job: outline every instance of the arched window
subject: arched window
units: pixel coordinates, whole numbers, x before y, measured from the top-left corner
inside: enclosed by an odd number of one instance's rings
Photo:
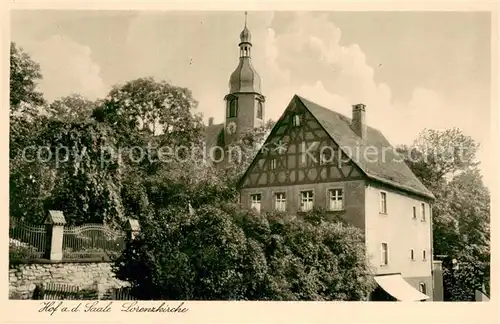
[[[228,118],[237,117],[237,99],[231,99],[229,103],[229,111]]]
[[[262,102],[258,101],[257,106],[257,118],[259,119],[263,119],[263,106]]]

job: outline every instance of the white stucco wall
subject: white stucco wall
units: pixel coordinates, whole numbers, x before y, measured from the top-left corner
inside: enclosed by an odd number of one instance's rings
[[[431,243],[431,226],[429,204],[425,203],[426,222],[421,220],[420,205],[423,201],[392,191],[367,185],[365,195],[366,199],[365,210],[365,229],[367,253],[371,258],[371,262],[377,274],[401,273],[404,278],[415,277],[431,277],[432,256]],[[389,253],[389,262],[387,266],[381,266],[381,242],[387,242]],[[380,214],[380,191],[386,192],[387,202],[387,214]],[[417,218],[413,220],[413,206],[417,207]],[[426,252],[426,261],[422,261],[422,252],[425,248]],[[411,249],[414,249],[415,261],[411,260]]]

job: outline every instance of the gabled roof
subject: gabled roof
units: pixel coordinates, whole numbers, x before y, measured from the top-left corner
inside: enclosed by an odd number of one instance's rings
[[[435,199],[434,195],[423,185],[380,131],[372,127],[367,126],[366,138],[362,139],[351,129],[351,119],[343,115],[308,100],[295,94],[288,107],[291,107],[294,102],[299,104],[308,110],[331,138],[355,164],[359,167],[366,177],[377,182],[414,194],[428,198]],[[269,136],[273,135],[274,131],[279,126],[278,122]],[[244,180],[248,172],[248,168],[241,180]],[[249,168],[256,161],[254,160]]]
[[[381,132],[373,127],[367,126],[366,138],[361,140],[351,128],[351,119],[343,115],[308,100],[297,95],[291,100],[299,100],[303,105],[316,119],[332,139],[338,144],[340,148],[344,148],[344,152],[365,174],[370,179],[416,194],[424,196],[428,198],[434,199],[434,195],[425,187],[415,175]],[[370,152],[365,154],[362,152]]]

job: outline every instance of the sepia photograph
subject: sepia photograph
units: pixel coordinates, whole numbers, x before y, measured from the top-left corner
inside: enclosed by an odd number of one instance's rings
[[[261,11],[93,10],[10,10],[9,247],[8,299],[15,300],[96,300],[84,307],[97,307],[97,301],[127,301],[128,311],[137,311],[137,301],[177,301],[175,312],[183,312],[181,301],[289,301],[484,302],[490,300],[490,193],[498,178],[494,157],[492,99],[492,14],[483,11]]]

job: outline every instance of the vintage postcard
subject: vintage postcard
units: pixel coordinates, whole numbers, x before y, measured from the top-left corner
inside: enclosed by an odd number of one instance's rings
[[[4,291],[10,321],[134,322],[138,321],[215,322],[253,321],[291,322],[370,322],[377,318],[388,320],[385,308],[420,322],[456,321],[460,318],[492,323],[497,321],[490,298],[495,301],[493,214],[498,180],[497,139],[498,16],[493,5],[432,9],[398,6],[378,10],[373,6],[338,4],[267,8],[259,4],[174,8],[165,3],[157,7],[87,6],[47,7],[13,4],[7,13],[3,86],[10,95],[4,97],[9,156],[5,226],[9,228],[8,285]]]

